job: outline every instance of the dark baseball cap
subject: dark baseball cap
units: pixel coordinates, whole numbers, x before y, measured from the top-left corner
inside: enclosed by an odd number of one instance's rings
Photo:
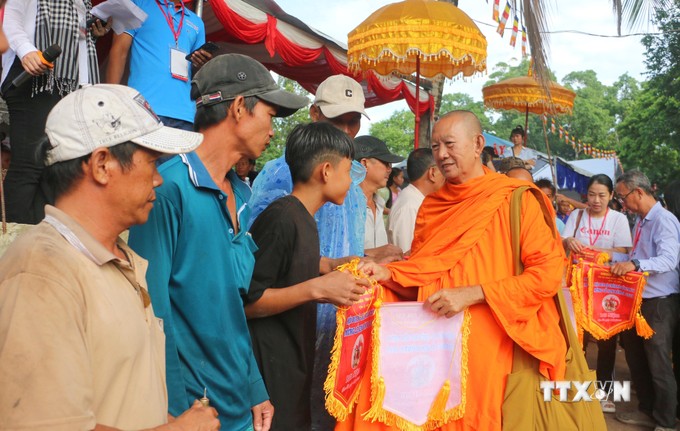
[[[254,96],[277,107],[276,117],[286,117],[309,104],[309,99],[280,89],[267,69],[259,62],[247,56],[239,54],[224,54],[213,58],[200,68],[192,80],[191,98],[196,101],[197,107],[213,105],[234,99],[238,96]]]
[[[403,161],[404,158],[390,152],[385,142],[373,136],[360,136],[354,139],[355,155],[355,160],[360,160],[364,158],[374,158],[383,162],[390,163],[397,163]]]

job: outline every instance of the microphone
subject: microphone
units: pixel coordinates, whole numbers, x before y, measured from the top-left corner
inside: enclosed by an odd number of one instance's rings
[[[56,60],[61,54],[62,50],[58,44],[53,44],[47,48],[41,53],[39,53],[44,64],[50,64]],[[11,83],[11,87],[17,88],[27,83],[33,76],[24,70],[21,74],[16,77]]]

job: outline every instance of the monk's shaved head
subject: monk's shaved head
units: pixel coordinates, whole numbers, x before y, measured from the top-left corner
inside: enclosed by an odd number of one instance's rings
[[[447,113],[441,116],[438,121],[442,121],[448,119],[455,121],[463,127],[467,132],[468,130],[470,134],[475,135],[482,134],[482,128],[481,123],[477,116],[472,112],[468,110],[455,110]]]
[[[513,178],[528,181],[533,182],[533,178],[530,172],[526,168],[522,167],[514,167],[509,170],[506,173],[507,176]]]

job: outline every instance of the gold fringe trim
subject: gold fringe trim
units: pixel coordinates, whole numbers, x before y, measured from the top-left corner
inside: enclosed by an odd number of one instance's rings
[[[336,330],[334,336],[333,346],[331,352],[331,360],[323,387],[325,394],[325,406],[328,412],[338,421],[344,421],[353,410],[361,390],[361,380],[357,389],[349,400],[347,407],[339,400],[334,395],[342,347],[342,343],[345,330],[348,308],[338,308],[336,315]],[[380,298],[381,292],[381,285],[373,279],[368,277],[361,271],[357,268],[359,260],[358,258],[339,266],[335,270],[347,272],[357,278],[364,278],[369,280],[371,285],[369,289],[373,289],[374,300],[371,305],[376,308],[380,306],[382,302]],[[366,311],[370,310],[369,306]],[[378,314],[376,311],[376,319]],[[375,327],[371,331],[375,331]]]
[[[446,405],[450,395],[451,388],[450,379],[446,380],[438,392],[429,411],[427,421],[421,425],[415,424],[383,408],[386,389],[384,379],[379,373],[379,351],[380,347],[379,332],[381,321],[379,309],[376,309],[373,332],[373,348],[371,372],[371,408],[362,415],[363,419],[372,422],[380,422],[388,426],[393,426],[402,431],[434,431],[452,421],[463,417],[466,405],[467,381],[469,373],[468,362],[469,351],[468,346],[468,341],[471,328],[471,316],[468,309],[465,310],[461,330],[461,400],[458,405],[446,411]],[[453,357],[451,362],[453,366]]]
[[[356,400],[351,400],[347,409],[333,394],[339,365],[343,334],[344,334],[346,319],[346,310],[338,310],[336,314],[336,330],[333,345],[331,352],[331,362],[328,368],[328,373],[325,381],[323,387],[325,394],[325,406],[327,411],[338,421],[344,421],[352,411]]]
[[[640,278],[633,301],[633,308],[635,315],[634,321],[623,325],[619,324],[609,330],[604,329],[592,319],[594,308],[592,299],[594,295],[594,265],[602,265],[601,260],[609,254],[599,253],[594,262],[585,263],[581,258],[578,263],[572,264],[571,283],[569,287],[572,297],[574,313],[576,318],[579,340],[583,345],[583,335],[585,330],[598,340],[608,339],[620,332],[631,328],[635,326],[637,334],[645,338],[651,337],[654,333],[640,312],[640,307],[647,274]],[[584,283],[584,273],[587,274],[588,283]],[[587,301],[583,299],[584,291],[588,294]]]

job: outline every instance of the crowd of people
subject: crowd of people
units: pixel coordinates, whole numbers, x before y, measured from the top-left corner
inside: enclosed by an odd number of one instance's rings
[[[544,379],[564,380],[567,350],[554,297],[562,287],[567,253],[578,253],[585,247],[610,252],[614,275],[643,270],[649,274],[640,311],[656,334],[645,340],[631,330],[598,343],[597,378],[611,383],[617,342],[622,343],[640,403],[638,411],[619,415],[621,422],[656,427],[657,431],[675,429],[680,371],[680,183],[672,183],[665,195],[667,210],[657,199],[646,175],[633,169],[615,180],[599,173],[590,179],[585,202],[567,198],[548,180],[532,181],[537,154],[525,146],[526,130],[516,127],[498,173],[486,146],[479,119],[470,111],[445,112],[434,125],[430,148],[415,149],[407,157],[405,171],[392,165],[405,161],[377,136],[357,136],[365,113],[363,88],[354,78],[338,74],[321,82],[312,101],[279,88],[266,67],[246,55],[213,53],[205,44],[204,23],[180,0],[134,0],[149,16],[142,26],[114,36],[104,84],[100,80],[94,43],[110,31],[113,21],[91,20],[90,1],[7,0],[4,23],[8,44],[3,45],[2,95],[9,107],[11,158],[5,183],[9,221],[36,225],[12,243],[0,260],[0,429],[305,431],[397,429],[363,418],[372,401],[370,390],[361,390],[354,412],[339,423],[325,411],[323,390],[336,328],[335,310],[358,301],[370,282],[335,268],[359,258],[361,270],[388,289],[383,301],[416,300],[444,319],[466,310],[470,315],[466,400],[463,418],[440,424],[440,430],[503,430],[504,389],[518,347],[533,359]],[[286,138],[285,153],[255,173],[255,162],[273,138],[272,119],[289,116],[308,105],[311,122],[297,125]],[[520,249],[521,273],[515,272],[510,219],[511,194],[526,186],[521,202]],[[40,54],[56,42],[64,52],[51,63]],[[31,79],[23,86],[14,80],[25,71]],[[601,410],[614,413],[616,406],[605,399]],[[626,216],[612,206],[636,216],[632,229]],[[363,388],[370,388],[370,374],[363,374]]]

